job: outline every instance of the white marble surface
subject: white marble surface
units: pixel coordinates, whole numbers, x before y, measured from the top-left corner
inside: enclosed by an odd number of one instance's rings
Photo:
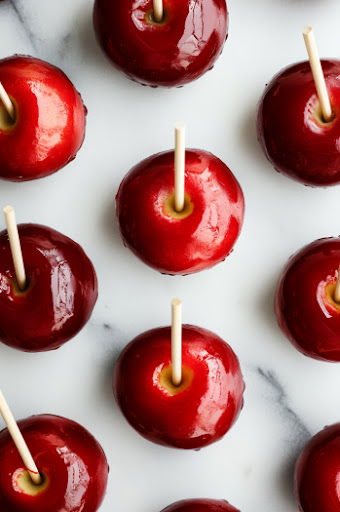
[[[292,467],[297,454],[309,437],[325,425],[339,420],[340,398],[340,365],[320,363],[300,355],[279,332],[273,314],[273,292],[281,267],[292,252],[319,237],[340,234],[339,187],[322,190],[306,188],[273,172],[257,145],[254,121],[256,104],[266,82],[282,67],[306,56],[300,31],[307,24],[314,24],[322,56],[338,56],[340,0],[230,0],[230,37],[216,68],[196,83],[179,90],[153,90],[131,83],[110,67],[95,43],[91,22],[92,0],[6,0],[0,4],[1,58],[16,53],[26,53],[48,60],[64,69],[81,92],[89,111],[86,141],[76,160],[66,169],[45,180],[21,184],[0,182],[0,204],[11,203],[16,206],[19,220],[43,223],[60,230],[82,244],[93,260],[99,275],[100,296],[91,321],[75,340],[54,353],[28,355],[0,345],[0,381],[18,418],[47,411],[75,419],[91,430],[104,446],[111,468],[108,492],[100,512],[157,512],[176,499],[199,496],[224,497],[244,512],[297,512],[292,494]],[[144,441],[128,426],[114,403],[111,391],[111,377],[114,361],[123,346],[135,335],[146,329],[169,323],[169,299],[175,295],[184,298],[184,321],[210,328],[229,341],[239,356],[247,385],[245,407],[236,425],[223,441],[199,452],[172,451]],[[114,222],[114,196],[120,181],[129,168],[143,157],[172,146],[172,127],[179,118],[187,123],[189,146],[209,149],[223,159],[234,171],[244,190],[247,208],[244,229],[234,252],[226,262],[207,272],[184,278],[162,276],[144,266],[121,244]]]

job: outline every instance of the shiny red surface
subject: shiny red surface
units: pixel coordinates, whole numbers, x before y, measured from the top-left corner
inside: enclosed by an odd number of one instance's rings
[[[0,177],[8,180],[17,181],[30,180],[43,177],[56,172],[74,159],[84,139],[85,131],[85,109],[81,97],[65,74],[59,69],[43,61],[28,56],[15,56],[0,60],[0,80],[11,98],[15,102],[17,120],[15,126],[8,130],[0,129]]]
[[[2,512],[94,512],[98,510],[105,494],[109,469],[104,452],[99,444],[87,430],[77,423],[61,417],[49,415],[33,416],[17,423],[28,445],[38,469],[49,482],[47,488],[35,497],[20,491],[13,483],[15,472],[24,467],[16,448],[8,433],[7,429],[0,432],[0,458],[1,462],[0,483],[0,508]]]
[[[328,124],[320,121],[320,110],[309,62],[303,62],[289,67],[278,73],[268,85],[260,102],[258,112],[258,137],[268,158],[276,170],[308,185],[325,186],[340,183],[340,147],[339,143],[340,131],[340,61],[321,61],[324,72],[334,114],[334,120]]]
[[[77,334],[90,317],[98,295],[96,274],[92,264],[80,246],[65,235],[45,226],[30,224],[23,224],[18,227],[29,286],[25,293],[19,293],[15,285],[15,276],[9,244],[6,231],[0,232],[0,340],[10,346],[24,351],[35,352],[56,349]]]
[[[224,500],[200,499],[190,499],[188,500],[183,500],[175,503],[166,508],[161,512],[241,512],[232,506]]]
[[[340,512],[340,423],[327,427],[312,438],[303,451],[297,462],[295,476],[295,490],[301,512]]]
[[[184,219],[175,218],[165,210],[166,199],[174,192],[174,152],[170,151],[151,156],[134,167],[122,181],[116,199],[118,218],[123,241],[142,261],[160,272],[170,274],[190,274],[210,267],[224,260],[231,251],[242,226],[244,211],[244,201],[242,191],[235,177],[223,162],[210,153],[198,150],[187,150],[186,155],[185,189],[193,205],[193,212]]]
[[[122,353],[116,365],[113,382],[115,396],[122,411],[131,426],[147,439],[161,445],[185,449],[198,449],[216,441],[226,434],[237,418],[243,405],[244,384],[238,360],[231,348],[220,338],[211,332],[197,327],[187,325],[183,327],[183,368],[190,369],[193,373],[193,379],[190,385],[180,392],[174,395],[160,382],[159,371],[171,365],[171,331],[169,327],[159,328],[143,333],[132,341]]]
[[[94,25],[97,38],[102,48],[116,67],[125,73],[129,78],[145,85],[156,86],[181,86],[196,79],[212,68],[222,49],[227,36],[228,24],[228,14],[225,0],[197,0],[193,3],[189,0],[164,0],[165,18],[162,24],[154,24],[149,17],[153,9],[153,0],[122,0],[115,2],[108,0],[96,0],[94,8]]]
[[[275,304],[278,321],[281,328],[295,346],[306,355],[320,360],[340,362],[340,305],[337,304],[325,294],[326,287],[335,283],[337,279],[337,272],[340,261],[340,238],[326,238],[314,242],[306,246],[291,257],[283,271],[277,288]]]

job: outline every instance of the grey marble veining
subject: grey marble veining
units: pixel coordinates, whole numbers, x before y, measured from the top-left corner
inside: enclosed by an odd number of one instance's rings
[[[274,394],[275,402],[279,407],[285,420],[292,424],[291,429],[297,444],[305,444],[309,440],[312,435],[296,411],[293,410],[289,404],[287,395],[282,385],[275,374],[272,370],[265,370],[260,367],[257,369],[258,373],[271,388]]]
[[[34,52],[38,52],[38,46],[36,36],[32,30],[31,30],[28,18],[26,17],[26,13],[24,3],[19,1],[13,0],[9,0],[9,2],[19,23],[20,23],[22,30],[27,37],[29,43],[34,51]]]

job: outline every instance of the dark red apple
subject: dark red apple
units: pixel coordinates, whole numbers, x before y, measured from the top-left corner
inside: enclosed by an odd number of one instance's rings
[[[322,65],[334,115],[333,119],[329,123],[323,120],[314,82],[309,62],[302,62],[289,67],[278,73],[268,85],[259,104],[257,125],[258,131],[258,137],[266,155],[277,171],[281,172],[307,185],[318,186],[326,186],[340,183],[340,147],[339,143],[340,131],[340,61],[334,60],[323,60]]]
[[[231,251],[241,229],[244,212],[244,201],[242,191],[236,179],[229,169],[220,159],[208,152],[197,150],[186,150],[185,184],[185,206],[183,212],[177,213],[174,207],[174,151],[168,151],[149,157],[133,168],[122,181],[116,198],[117,214],[123,241],[142,261],[160,272],[170,274],[189,274],[206,269],[224,260]]]
[[[300,511],[305,512],[339,512],[340,508],[340,423],[327,427],[312,438],[303,451],[297,462],[295,474],[295,489]]]
[[[84,140],[86,112],[80,95],[65,74],[58,68],[44,61],[28,56],[15,56],[0,60],[0,80],[10,97],[15,107],[15,121],[11,120],[0,100],[0,178],[15,181],[24,181],[45,177],[57,171],[74,159]]]
[[[94,25],[97,38],[102,48],[115,66],[133,80],[149,86],[182,86],[198,78],[211,68],[222,51],[228,32],[228,14],[225,0],[196,0],[194,6],[190,0],[163,0],[164,16],[162,22],[157,23],[153,15],[153,0],[122,0],[115,2],[108,0],[96,0],[94,8]]]
[[[162,512],[241,512],[232,506],[227,502],[223,500],[201,499],[189,499],[177,502],[164,509]]]
[[[123,351],[116,365],[113,382],[114,392],[119,405],[128,422],[145,438],[158,444],[183,449],[197,449],[208,445],[222,438],[231,427],[237,418],[243,405],[244,384],[238,360],[230,346],[212,332],[195,326],[183,325],[183,377],[181,385],[173,386],[171,375],[171,327],[159,328],[144,333],[134,339]]]
[[[94,512],[99,509],[105,494],[109,469],[105,455],[100,445],[90,433],[78,423],[62,417],[49,415],[39,415],[17,422],[42,477],[42,482],[39,486],[33,484],[29,475],[7,430],[0,431],[0,511],[5,512]]]
[[[0,233],[0,341],[12,347],[29,352],[39,352],[58,348],[77,334],[89,319],[98,295],[96,274],[93,265],[81,247],[65,235],[45,226],[30,224],[23,224],[18,226],[28,283],[25,291],[20,291],[17,287],[11,253],[6,230]]]
[[[283,271],[277,289],[275,302],[276,314],[280,327],[297,349],[306,355],[320,360],[338,362],[340,361],[340,303],[336,302],[334,295],[338,274],[340,259],[340,238],[324,238],[316,241],[306,246],[291,257]]]

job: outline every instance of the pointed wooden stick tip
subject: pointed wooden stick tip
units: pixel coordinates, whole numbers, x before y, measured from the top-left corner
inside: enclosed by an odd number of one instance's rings
[[[303,31],[303,35],[309,35],[312,31],[313,33],[313,28],[310,26],[306,26]]]
[[[175,125],[175,129],[179,131],[181,131],[185,130],[185,126],[186,127],[184,123],[182,122],[176,122]]]
[[[14,208],[12,206],[8,205],[6,205],[3,209],[3,213],[5,214],[9,214],[13,212],[14,210]]]
[[[181,305],[182,304],[182,300],[177,298],[173,299],[171,303],[172,305],[172,306],[176,307]]]

